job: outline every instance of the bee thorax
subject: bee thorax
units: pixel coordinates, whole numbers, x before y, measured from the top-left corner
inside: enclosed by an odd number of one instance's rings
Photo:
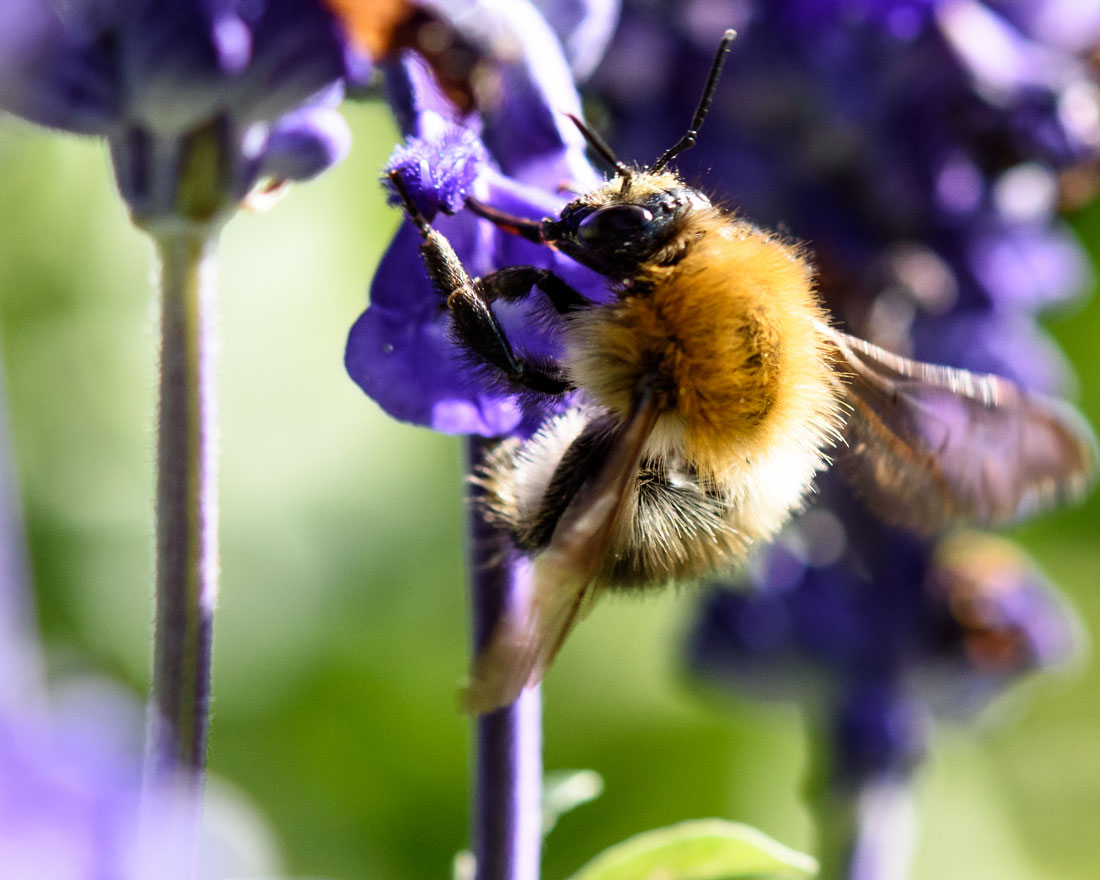
[[[752,446],[783,400],[790,399],[789,382],[802,380],[801,371],[809,367],[818,383],[827,383],[828,373],[812,324],[821,314],[812,291],[808,266],[791,249],[748,227],[735,226],[733,235],[710,234],[693,246],[690,254],[658,283],[625,287],[617,302],[575,317],[569,331],[568,369],[573,379],[598,405],[620,413],[628,412],[632,398],[642,386],[655,394],[664,414],[658,433],[666,444],[676,444],[674,436],[679,426],[686,458],[704,472],[736,451]],[[826,392],[824,405],[827,409],[832,395]]]

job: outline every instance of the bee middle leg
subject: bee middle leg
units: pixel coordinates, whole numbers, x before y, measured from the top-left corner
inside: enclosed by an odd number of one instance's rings
[[[558,314],[565,314],[591,307],[594,303],[548,269],[531,266],[514,266],[500,269],[477,280],[489,302],[499,299],[512,301],[524,298],[535,287],[542,291]]]
[[[420,249],[422,259],[434,288],[442,295],[452,316],[454,339],[479,359],[495,368],[511,383],[522,388],[553,395],[565,393],[574,387],[561,370],[551,365],[532,361],[514,350],[490,305],[494,298],[519,298],[521,294],[515,292],[522,278],[520,274],[503,275],[497,285],[493,283],[495,272],[483,279],[471,279],[448,240],[425,219],[411,198],[399,174],[391,172],[389,177],[402,201],[407,215],[423,239]],[[536,284],[542,277],[531,276]]]

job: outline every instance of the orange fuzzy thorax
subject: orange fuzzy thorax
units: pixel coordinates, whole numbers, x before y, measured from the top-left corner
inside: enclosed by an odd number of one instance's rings
[[[684,258],[670,266],[655,266],[624,288],[616,304],[582,313],[570,322],[568,364],[571,376],[596,404],[626,414],[637,389],[644,384],[656,390],[665,410],[650,446],[654,453],[681,455],[705,480],[726,484],[760,457],[771,459],[784,449],[803,449],[813,462],[806,475],[807,484],[838,421],[836,393],[822,339],[813,325],[828,321],[813,290],[811,269],[795,248],[708,205],[697,209],[676,237],[686,245]]]

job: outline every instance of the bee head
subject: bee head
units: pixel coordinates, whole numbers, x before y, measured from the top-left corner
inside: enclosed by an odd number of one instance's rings
[[[658,258],[676,232],[684,227],[687,216],[696,208],[710,203],[700,193],[685,186],[677,175],[664,171],[673,158],[694,146],[700,128],[708,113],[727,53],[736,34],[728,29],[722,38],[692,122],[684,136],[645,170],[634,170],[622,163],[602,138],[575,116],[569,116],[592,148],[615,168],[617,175],[607,186],[580,197],[567,205],[558,219],[543,221],[540,231],[543,239],[583,264],[611,278],[622,279],[633,273],[639,263]]]
[[[728,29],[722,38],[700,100],[688,131],[646,169],[631,168],[619,160],[600,136],[575,115],[568,114],[592,149],[612,165],[617,175],[603,187],[572,200],[558,217],[538,222],[520,219],[469,198],[467,204],[477,213],[508,231],[540,244],[550,244],[586,266],[610,278],[622,281],[634,274],[639,264],[654,259],[667,262],[676,259],[683,249],[664,250],[694,210],[711,205],[701,193],[686,186],[676,174],[665,170],[674,157],[694,146],[698,132],[708,114],[725,59],[736,33]]]
[[[655,173],[634,171],[629,177],[619,175],[606,186],[577,198],[566,206],[558,218],[543,221],[540,228],[543,239],[582,264],[610,278],[624,279],[635,273],[638,264],[656,258],[684,225],[691,212],[700,206],[709,204],[702,194],[687,187],[672,173]]]

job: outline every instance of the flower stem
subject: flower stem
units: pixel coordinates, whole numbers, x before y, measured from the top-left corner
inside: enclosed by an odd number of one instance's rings
[[[34,635],[37,631],[25,544],[25,532],[20,501],[21,497],[9,439],[4,370],[0,361],[0,717],[16,717],[30,708],[41,709],[44,678],[40,657]]]
[[[538,880],[541,839],[541,703],[539,687],[526,688],[514,704],[476,718],[476,759],[472,835],[476,866],[476,880]],[[469,508],[470,572],[474,649],[481,650],[504,609],[513,603],[528,601],[531,585],[531,570],[528,560],[512,551],[505,533],[487,522],[477,501],[480,490],[475,487]],[[487,442],[473,437],[468,444],[468,462],[472,470],[481,462]]]
[[[198,812],[206,754],[209,715],[212,627],[218,576],[218,520],[216,472],[217,414],[215,365],[216,345],[214,230],[212,226],[182,222],[152,229],[161,262],[161,335],[156,504],[156,614],[153,677],[147,762],[147,783],[157,787],[167,786]]]
[[[822,753],[827,750],[818,744],[809,782],[807,801],[815,822],[818,840],[819,880],[906,880],[910,870],[916,834],[916,811],[910,775],[902,772],[887,773],[842,782],[833,777],[831,765]]]

